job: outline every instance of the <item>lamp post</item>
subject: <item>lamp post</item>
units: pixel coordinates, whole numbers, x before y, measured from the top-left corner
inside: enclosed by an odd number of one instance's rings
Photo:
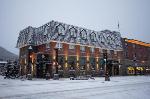
[[[28,73],[31,74],[31,58],[32,58],[31,54],[32,50],[32,46],[30,45],[28,48]]]
[[[56,74],[58,74],[58,64],[59,66],[58,61],[58,49],[59,51],[61,47],[60,44],[60,37],[61,33],[58,33],[58,42],[55,47],[54,49],[56,54]],[[57,45],[58,43],[58,47]]]
[[[32,80],[31,71],[31,67],[32,61],[31,63],[32,59],[31,61],[32,57],[31,54],[32,50],[32,46],[30,45],[28,48],[28,72],[27,76],[28,80]]]
[[[137,69],[136,71],[137,64],[136,59],[136,55],[135,53],[133,61],[134,63],[134,68],[135,70],[134,73],[135,71],[134,75],[136,75]]]
[[[105,64],[104,69],[106,75],[107,69],[107,53],[105,53],[107,52],[103,53],[103,56]]]
[[[105,68],[104,66],[105,72],[105,81],[110,81],[108,69],[107,71],[107,50],[104,54],[103,52],[103,56],[105,63]]]

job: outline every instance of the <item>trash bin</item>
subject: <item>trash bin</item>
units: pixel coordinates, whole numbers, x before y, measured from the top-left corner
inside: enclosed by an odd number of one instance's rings
[[[53,80],[54,79],[55,80],[59,80],[59,75],[58,74],[54,74]]]
[[[31,74],[27,74],[27,78],[28,80],[32,80],[32,75]]]
[[[50,78],[50,73],[46,73],[46,80],[49,80]]]

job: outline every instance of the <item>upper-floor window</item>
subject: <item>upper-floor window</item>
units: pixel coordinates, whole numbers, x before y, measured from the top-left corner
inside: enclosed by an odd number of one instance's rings
[[[105,39],[103,34],[102,33],[98,35],[99,41],[103,44],[105,44]]]
[[[110,50],[110,54],[113,55],[114,54],[114,50]]]
[[[137,45],[133,44],[133,48],[136,48],[136,46]]]
[[[125,57],[128,58],[128,51],[125,51]]]
[[[69,47],[69,49],[75,49],[75,45],[70,44]]]
[[[62,48],[63,44],[62,46],[62,43],[57,42],[55,47],[58,48]]]
[[[77,30],[74,28],[70,28],[69,30],[71,38],[72,37],[76,37],[77,33]]]
[[[50,49],[50,44],[48,43],[45,44],[46,48],[46,49]]]
[[[83,51],[85,51],[85,46],[80,46],[80,50]]]
[[[90,53],[91,51],[93,54],[94,50],[94,47],[91,47],[90,49]]]
[[[109,50],[107,50],[107,54],[110,54],[111,51]]]
[[[114,54],[117,55],[117,51],[114,51]]]
[[[65,29],[60,23],[56,28],[56,32],[60,35],[65,35]]]
[[[90,37],[91,41],[95,42],[96,40],[96,35],[93,31],[90,35]]]
[[[81,38],[85,40],[86,38],[87,40],[87,35],[86,30],[83,29],[80,33]]]

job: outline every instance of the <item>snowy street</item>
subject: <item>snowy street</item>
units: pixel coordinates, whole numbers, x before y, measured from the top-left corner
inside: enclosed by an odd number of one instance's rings
[[[0,76],[0,99],[149,99],[150,97],[150,76],[139,76],[111,77],[111,81],[104,81],[104,77],[99,78],[95,78],[95,80],[69,80],[69,78],[65,78],[58,80],[35,79],[31,81],[27,80],[23,81],[16,79],[5,79],[4,80],[2,76]]]

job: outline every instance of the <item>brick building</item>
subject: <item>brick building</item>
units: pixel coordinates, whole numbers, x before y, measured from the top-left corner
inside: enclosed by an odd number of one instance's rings
[[[122,62],[123,66],[123,71],[125,72],[121,72],[124,74],[133,75],[135,75],[150,74],[150,44],[148,43],[143,42],[138,40],[123,38],[122,40],[123,48],[123,52],[124,58]]]
[[[20,50],[19,56],[20,66],[20,74],[23,75],[30,73],[35,77],[41,77],[41,78],[45,77],[45,73],[50,73],[51,77],[53,77],[53,74],[58,73],[61,77],[65,77],[74,76],[84,75],[103,76],[105,71],[107,70],[110,74],[111,75],[119,75],[121,71],[120,70],[121,66],[122,67],[120,63],[123,58],[121,36],[119,32],[107,30],[101,31],[95,31],[63,23],[55,21],[50,21],[50,22],[40,27],[36,28],[30,26],[21,31],[20,31],[17,43],[17,48],[21,49]],[[108,54],[107,55],[107,67],[104,59],[104,53]]]

